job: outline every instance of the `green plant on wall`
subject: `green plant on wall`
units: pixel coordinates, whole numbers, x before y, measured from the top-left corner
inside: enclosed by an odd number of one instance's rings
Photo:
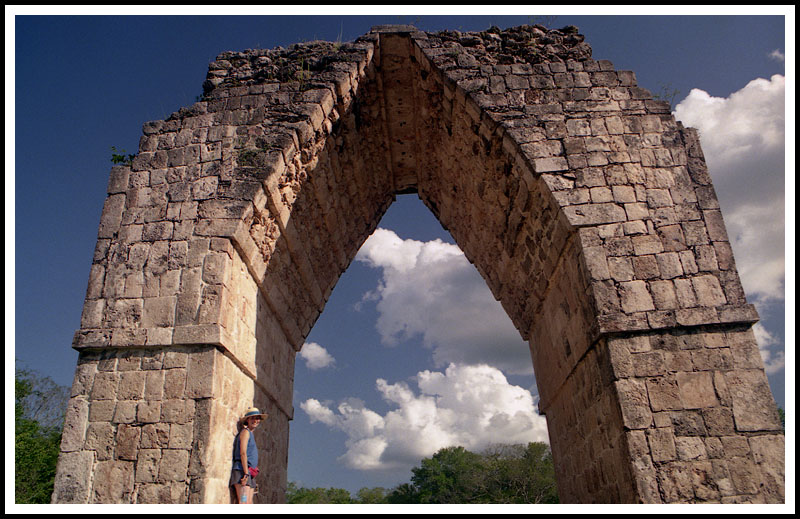
[[[302,91],[306,89],[306,83],[311,77],[310,62],[306,61],[305,57],[301,57],[300,64],[300,69],[295,72],[295,78],[300,82],[299,89]]]
[[[126,150],[117,150],[115,146],[111,146],[112,155],[111,160],[112,163],[118,165],[124,165],[131,166],[134,158],[135,158],[135,154],[126,154]]]

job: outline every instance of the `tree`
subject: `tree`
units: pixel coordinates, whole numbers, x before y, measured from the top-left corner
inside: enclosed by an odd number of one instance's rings
[[[57,462],[59,454],[64,412],[64,404],[68,396],[67,389],[57,385],[47,377],[41,377],[30,371],[15,369],[15,503],[49,503],[53,489]]]
[[[540,442],[532,442],[525,445],[495,445],[488,448],[483,454],[485,469],[485,477],[489,502],[496,503],[558,503],[552,455],[547,445]]]
[[[416,488],[411,483],[404,483],[399,485],[388,495],[387,500],[388,504],[414,504],[419,503],[419,495]]]
[[[558,503],[552,455],[547,445],[540,442],[533,442],[526,445],[494,445],[477,454],[460,447],[450,447],[442,449],[429,458],[423,459],[420,467],[412,469],[412,483],[399,485],[388,497],[388,503]]]
[[[290,482],[287,488],[286,499],[288,504],[349,504],[355,502],[347,490],[339,488],[323,488],[319,487],[313,488],[298,487],[294,482]]]
[[[379,487],[368,488],[364,487],[357,492],[356,502],[360,504],[387,504],[389,492],[385,488]]]
[[[412,469],[412,483],[416,487],[420,503],[458,503],[483,502],[481,498],[485,492],[484,483],[482,479],[482,457],[459,446],[440,449],[430,458],[423,459],[420,467]]]
[[[474,453],[459,446],[440,449],[432,457],[421,460],[419,467],[413,468],[411,482],[401,484],[389,491],[381,487],[360,489],[354,500],[346,490],[333,488],[298,488],[295,483],[290,483],[287,492],[287,503],[376,503],[399,504],[430,503],[532,503],[537,504],[558,503],[552,454],[548,446],[540,442],[533,442],[526,445],[493,445],[480,453]]]

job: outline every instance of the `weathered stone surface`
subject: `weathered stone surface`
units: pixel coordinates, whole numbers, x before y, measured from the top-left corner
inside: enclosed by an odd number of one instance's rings
[[[66,452],[62,451],[58,463],[59,470],[57,474],[52,497],[52,503],[73,503],[78,504],[90,502],[91,476],[94,471],[94,454],[90,451]]]
[[[737,370],[726,374],[725,381],[732,398],[734,419],[738,431],[772,430],[777,431],[781,429],[779,416],[767,382],[765,373],[761,370]]]

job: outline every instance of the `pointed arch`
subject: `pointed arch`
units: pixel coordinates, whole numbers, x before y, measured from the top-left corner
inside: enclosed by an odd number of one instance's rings
[[[81,322],[73,344],[80,353],[62,444],[53,502],[228,502],[229,450],[239,414],[253,403],[273,417],[257,433],[267,453],[259,483],[268,502],[281,502],[285,489],[294,359],[337,281],[398,193],[416,192],[475,265],[530,347],[541,398],[540,409],[547,414],[561,500],[567,502],[783,501],[783,434],[751,329],[758,315],[745,299],[696,132],[675,122],[667,106],[636,85],[635,76],[596,59],[574,27],[553,31],[537,26],[463,34],[452,30],[430,35],[408,26],[384,26],[345,46],[317,41],[284,49],[223,53],[210,65],[204,100],[163,120],[146,123],[134,164],[112,169]]]

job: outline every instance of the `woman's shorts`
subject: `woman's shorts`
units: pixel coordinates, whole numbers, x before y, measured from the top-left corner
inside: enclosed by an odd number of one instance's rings
[[[244,475],[243,471],[238,469],[233,468],[231,473],[231,477],[230,479],[229,486],[232,486],[236,484],[241,484],[241,481]],[[257,488],[256,484],[253,477],[248,475],[246,485],[253,488]]]

